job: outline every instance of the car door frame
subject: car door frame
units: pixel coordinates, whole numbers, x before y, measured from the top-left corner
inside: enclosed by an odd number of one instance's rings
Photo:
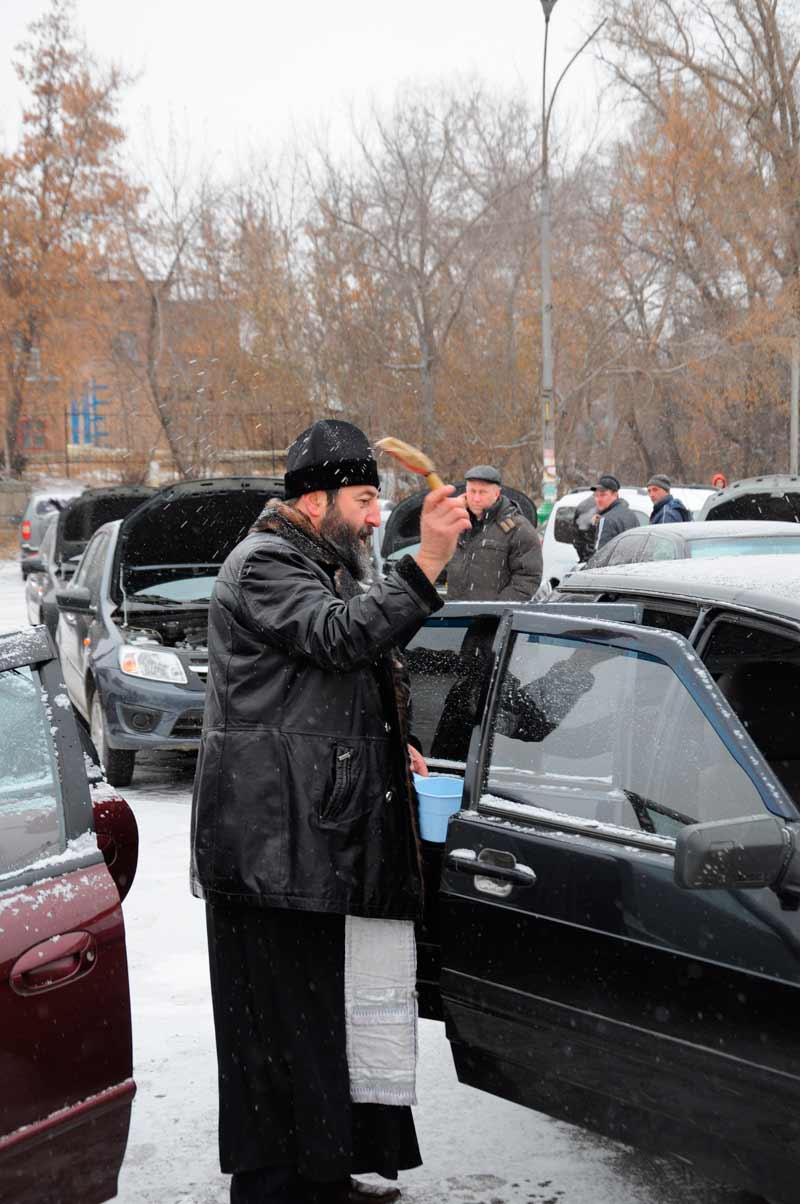
[[[40,1088],[32,1086],[34,1103],[26,1100],[24,1124],[0,1133],[0,1198],[23,1204],[79,1204],[88,1195],[103,1200],[112,1196],[126,1146],[133,1097],[131,1017],[124,926],[119,892],[97,841],[94,812],[82,744],[53,644],[44,627],[0,636],[0,672],[29,666],[41,690],[46,715],[58,712],[58,722],[51,724],[63,830],[61,853],[39,858],[0,877],[0,905],[9,917],[0,941],[11,955],[0,981],[0,1010],[21,1042],[43,1022],[47,1024],[38,1054],[48,1066]],[[77,972],[49,982],[41,980],[52,956],[53,974],[65,974],[59,963],[74,957]],[[14,930],[14,914],[27,914],[32,911],[21,943]],[[57,1046],[64,1052],[63,1066],[55,1066],[53,1041],[62,1029],[70,1035]],[[39,978],[28,987],[24,980],[32,968]],[[58,942],[77,940],[76,951],[65,947]],[[113,1016],[113,1039],[106,1028]],[[41,1098],[37,1115],[31,1111]],[[86,1091],[87,1079],[95,1089]]]
[[[648,1087],[639,1081],[661,1036],[651,1018],[627,1028],[628,1049],[619,1047],[620,1028],[565,1004],[558,1022],[577,1025],[572,1037],[559,1033],[558,1048],[565,1057],[571,1049],[593,1062],[592,1073],[614,1079],[609,1098],[577,1081],[539,1074],[525,1061],[534,1046],[545,1060],[556,1031],[546,1033],[549,1012],[545,992],[533,1017],[524,1013],[529,997],[498,989],[492,982],[493,963],[513,948],[517,912],[498,895],[479,899],[474,884],[479,877],[504,889],[517,874],[515,889],[524,890],[526,876],[537,869],[516,855],[527,846],[519,832],[532,836],[538,844],[579,854],[585,847],[605,859],[628,858],[634,866],[671,858],[670,841],[662,836],[604,825],[601,833],[596,823],[514,804],[481,806],[491,730],[502,674],[516,633],[542,634],[558,638],[613,644],[625,651],[647,653],[664,662],[688,691],[733,758],[754,785],[765,809],[796,825],[800,814],[755,746],[741,730],[688,641],[672,632],[539,612],[506,615],[497,634],[489,695],[472,761],[468,763],[462,812],[450,820],[439,897],[442,944],[441,1004],[459,1078],[469,1084],[625,1141],[688,1158],[703,1170],[754,1190],[759,1186],[778,1199],[798,1167],[766,1144],[740,1149],[738,1166],[734,1156],[744,1109],[723,1092],[721,1125],[729,1125],[730,1149],[717,1134],[698,1134],[676,1117],[674,1097],[662,1112],[655,1096],[642,1108]],[[766,1107],[780,1077],[783,1106],[777,1123],[790,1125],[800,1098],[800,1079],[735,1054],[735,1076],[743,1098],[751,1099],[750,1119]],[[751,973],[748,979],[766,1015],[795,1014],[790,1003],[800,1001],[800,985]],[[705,1048],[698,1052],[698,1067],[723,1082],[719,1060]],[[473,921],[476,901],[492,939],[482,946]],[[485,864],[479,850],[500,850],[500,864]],[[676,972],[691,972],[692,958],[675,956]],[[547,971],[555,983],[562,970],[557,953]],[[682,892],[697,900],[699,892]]]

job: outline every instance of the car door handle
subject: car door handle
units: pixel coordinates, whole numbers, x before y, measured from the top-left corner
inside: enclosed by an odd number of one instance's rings
[[[96,940],[90,932],[76,931],[59,935],[38,944],[21,955],[13,965],[10,974],[10,986],[18,995],[29,995],[46,991],[75,980],[90,971],[96,960]]]
[[[476,855],[474,850],[458,849],[450,851],[447,856],[446,863],[448,868],[477,877],[494,879],[522,887],[530,887],[536,884],[536,875],[532,868],[517,861],[513,854],[506,851],[487,848],[482,850]]]

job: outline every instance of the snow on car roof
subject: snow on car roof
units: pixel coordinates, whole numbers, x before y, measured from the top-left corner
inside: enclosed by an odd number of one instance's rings
[[[796,554],[772,555],[747,555],[715,559],[663,561],[622,565],[586,570],[564,581],[560,589],[582,593],[598,591],[613,592],[618,588],[626,592],[738,605],[800,622],[800,552]]]
[[[785,536],[800,539],[800,523],[785,521],[761,520],[723,520],[717,521],[699,520],[690,522],[658,525],[658,533],[680,536],[691,540],[730,538],[738,536],[747,538]]]

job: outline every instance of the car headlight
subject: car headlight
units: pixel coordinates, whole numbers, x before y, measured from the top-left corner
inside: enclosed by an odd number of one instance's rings
[[[119,664],[122,671],[127,674],[151,680],[182,684],[186,684],[188,679],[183,665],[180,659],[175,653],[141,646],[122,645],[119,650]]]

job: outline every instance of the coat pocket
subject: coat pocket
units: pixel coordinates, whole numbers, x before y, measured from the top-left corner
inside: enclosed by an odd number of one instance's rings
[[[354,748],[337,743],[333,745],[333,770],[330,788],[326,790],[319,804],[319,821],[324,826],[336,824],[354,818],[348,814],[348,805],[352,797],[355,778],[354,762],[356,753]]]

